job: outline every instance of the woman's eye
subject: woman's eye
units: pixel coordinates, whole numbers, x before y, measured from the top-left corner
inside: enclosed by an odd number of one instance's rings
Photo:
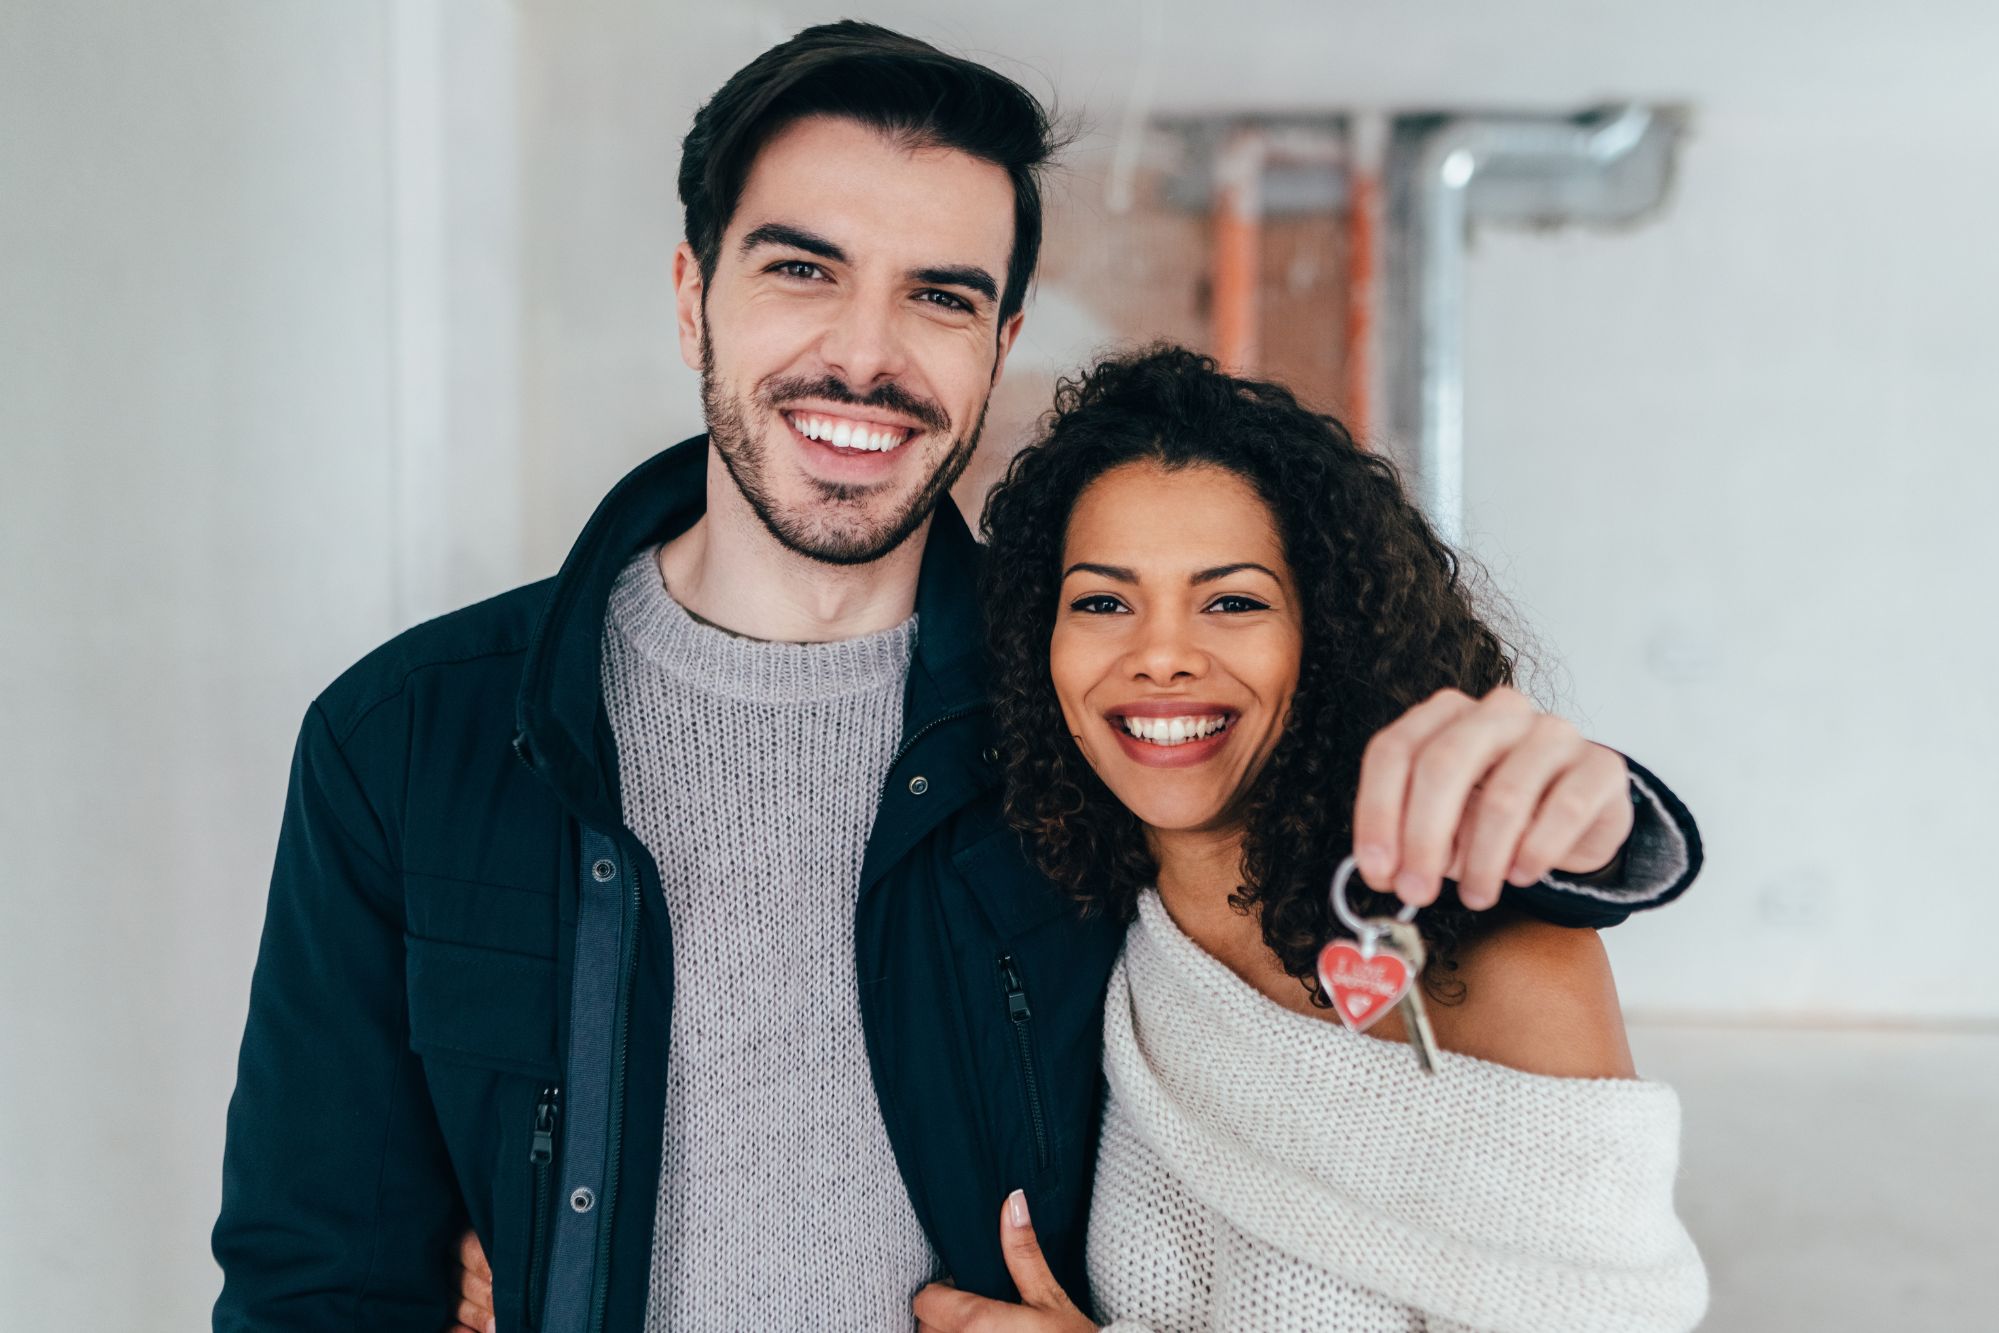
[[[1115,597],[1108,595],[1093,595],[1080,598],[1071,603],[1071,610],[1087,614],[1115,614],[1125,610],[1122,603]]]
[[[1268,604],[1246,595],[1229,594],[1216,598],[1207,609],[1226,613],[1238,613],[1268,609]]]

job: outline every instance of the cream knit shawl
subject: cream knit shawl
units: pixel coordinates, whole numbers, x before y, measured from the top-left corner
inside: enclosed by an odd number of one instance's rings
[[[1405,1046],[1360,1036],[1271,1002],[1188,939],[1148,891],[1108,987],[1104,1055],[1109,1097],[1090,1226],[1089,1267],[1096,1305],[1120,1330],[1323,1329],[1357,1333],[1417,1329],[1539,1333],[1576,1328],[1658,1333],[1695,1327],[1707,1304],[1706,1272],[1671,1202],[1678,1158],[1679,1102],[1669,1086],[1645,1081],[1534,1076],[1476,1059],[1443,1053],[1436,1076],[1423,1075]]]

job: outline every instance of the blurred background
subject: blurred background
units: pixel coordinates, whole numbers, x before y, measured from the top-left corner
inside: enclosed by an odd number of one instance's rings
[[[295,729],[311,696],[366,650],[415,621],[552,571],[601,493],[647,454],[701,429],[694,377],[677,356],[669,281],[678,143],[696,106],[739,64],[812,21],[864,16],[998,66],[1076,117],[1084,132],[1054,180],[1040,287],[960,502],[971,507],[1066,372],[1102,346],[1169,335],[1291,383],[1401,461],[1535,633],[1555,703],[1668,778],[1702,820],[1709,869],[1680,905],[1609,932],[1642,1072],[1677,1084],[1687,1113],[1681,1204],[1715,1281],[1709,1329],[1767,1331],[1986,1326],[1999,1178],[1999,895],[1991,862],[1999,710],[1986,676],[1999,644],[1987,535],[1999,476],[1994,208],[1999,206],[1999,10],[1985,0],[1301,1],[811,5],[467,0],[3,0],[0,10],[0,1327],[201,1328],[220,1282],[206,1245],[218,1203],[222,1131]]]

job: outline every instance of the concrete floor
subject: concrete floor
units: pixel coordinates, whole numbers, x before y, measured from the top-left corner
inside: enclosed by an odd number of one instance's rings
[[[1632,1021],[1631,1040],[1641,1074],[1673,1084],[1681,1094],[1685,1119],[1680,1209],[1709,1266],[1713,1300],[1703,1329],[1716,1333],[1829,1333],[1943,1329],[1999,1329],[1999,1031],[1832,1030],[1681,1025]]]

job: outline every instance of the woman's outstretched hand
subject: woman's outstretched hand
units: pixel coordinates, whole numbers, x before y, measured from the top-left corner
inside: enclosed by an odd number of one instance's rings
[[[1552,871],[1589,875],[1616,860],[1634,824],[1623,756],[1585,739],[1571,722],[1541,710],[1521,692],[1502,685],[1477,700],[1455,689],[1440,690],[1374,736],[1364,751],[1354,818],[1354,854],[1361,876],[1370,886],[1419,907],[1435,901],[1445,877],[1456,880],[1460,902],[1477,911],[1497,904],[1503,884],[1531,885]]]
[[[1023,1300],[1018,1304],[995,1301],[964,1292],[947,1283],[931,1283],[916,1295],[913,1306],[920,1333],[1097,1333],[1097,1326],[1074,1306],[1051,1272],[1038,1245],[1023,1191],[1017,1190],[1003,1203],[1000,1222],[1001,1247],[1008,1270]]]

